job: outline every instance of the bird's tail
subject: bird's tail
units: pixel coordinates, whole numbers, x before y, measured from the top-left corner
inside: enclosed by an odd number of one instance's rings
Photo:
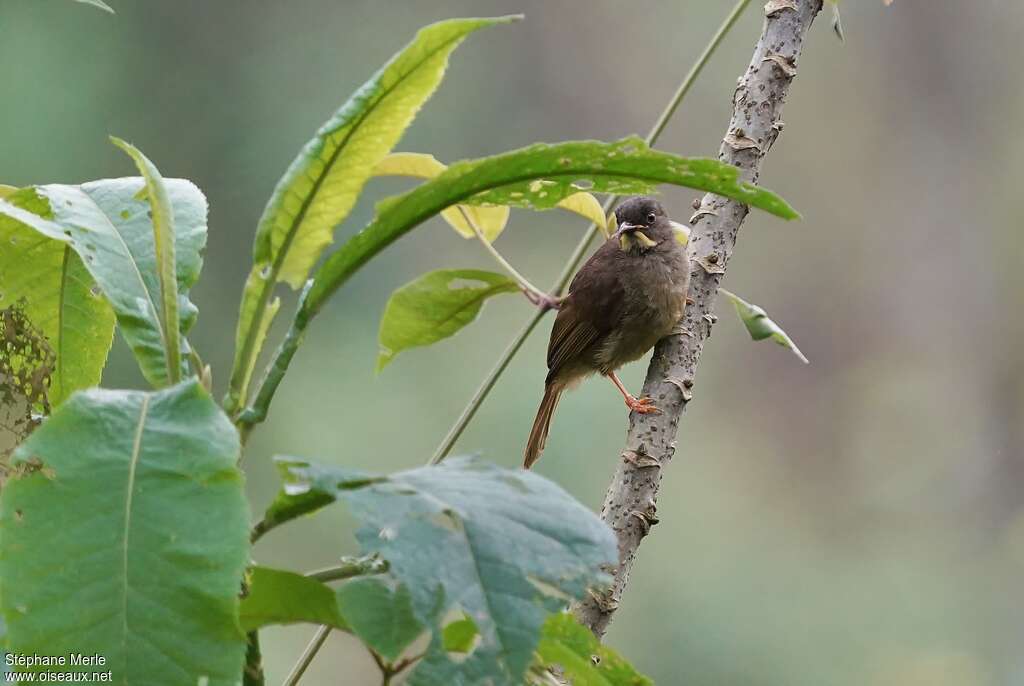
[[[551,384],[547,384],[530,434],[524,454],[524,468],[529,469],[539,458],[544,448],[552,417],[563,388]]]

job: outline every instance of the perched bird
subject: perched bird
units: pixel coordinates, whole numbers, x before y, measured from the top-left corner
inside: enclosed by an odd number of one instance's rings
[[[670,333],[681,319],[686,302],[690,265],[685,243],[688,229],[669,219],[660,203],[649,197],[634,197],[623,202],[615,211],[617,229],[576,274],[569,287],[568,295],[561,301],[551,334],[547,354],[548,371],[543,395],[524,454],[524,467],[528,469],[535,463],[544,447],[554,410],[562,393],[593,373],[608,377],[621,393],[629,410],[641,413],[659,412],[649,398],[636,398],[627,391],[615,373],[618,368],[643,356],[662,338]]]

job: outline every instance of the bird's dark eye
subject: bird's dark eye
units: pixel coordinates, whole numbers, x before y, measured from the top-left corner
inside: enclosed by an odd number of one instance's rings
[[[656,215],[652,212],[647,215],[647,221],[650,225],[654,223],[656,219]]]

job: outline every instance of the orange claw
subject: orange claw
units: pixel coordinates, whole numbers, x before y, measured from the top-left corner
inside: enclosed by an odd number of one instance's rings
[[[660,414],[661,410],[655,406],[651,399],[647,397],[637,398],[630,396],[625,399],[625,403],[630,410],[639,414]]]

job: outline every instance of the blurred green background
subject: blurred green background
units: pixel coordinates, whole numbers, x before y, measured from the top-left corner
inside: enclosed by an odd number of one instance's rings
[[[812,360],[808,367],[770,343],[753,344],[723,302],[658,506],[662,523],[645,544],[608,641],[662,684],[985,686],[1024,683],[1024,462],[1024,246],[1021,240],[1024,96],[1020,74],[1024,4],[1007,1],[846,0],[844,46],[833,36],[826,13],[813,28],[785,114],[787,127],[765,165],[762,181],[802,210],[804,221],[788,224],[754,212],[744,227],[726,286],[768,310]],[[192,340],[212,366],[219,395],[228,374],[239,293],[249,266],[254,225],[278,176],[319,124],[423,24],[446,17],[525,12],[525,22],[475,35],[455,54],[448,78],[399,146],[450,161],[545,141],[644,134],[732,3],[719,0],[548,2],[529,0],[342,1],[338,0],[112,0],[117,16],[63,0],[3,0],[0,10],[1,115],[0,182],[19,185],[133,174],[130,161],[106,141],[112,133],[136,143],[167,175],[192,178],[211,200],[210,235],[204,275],[192,298],[202,309]],[[526,301],[509,296],[488,305],[479,323],[438,346],[406,353],[378,377],[373,372],[379,314],[391,290],[428,269],[492,265],[481,249],[434,220],[388,250],[342,290],[313,327],[246,458],[250,496],[259,511],[277,488],[269,457],[285,453],[383,472],[425,462],[513,331],[530,315]],[[623,442],[627,415],[610,385],[593,380],[563,400],[540,471],[598,508]],[[715,155],[729,115],[735,80],[746,65],[763,19],[756,1],[720,49],[658,146],[685,155]],[[517,465],[542,386],[548,320],[516,359],[457,447],[509,466]],[[265,538],[254,551],[257,561],[304,571],[356,552],[351,521],[340,506]],[[585,225],[572,214],[516,212],[498,247],[538,283],[550,283]],[[377,671],[353,640],[335,634],[303,683],[377,684]],[[270,683],[279,683],[313,631],[309,626],[267,631],[263,642]],[[408,185],[375,180],[338,237],[350,235],[370,219],[373,202]],[[118,340],[104,384],[118,387],[143,385],[125,346]],[[676,218],[688,218],[694,193],[667,189],[663,199]],[[623,375],[638,390],[646,365],[638,362]]]

